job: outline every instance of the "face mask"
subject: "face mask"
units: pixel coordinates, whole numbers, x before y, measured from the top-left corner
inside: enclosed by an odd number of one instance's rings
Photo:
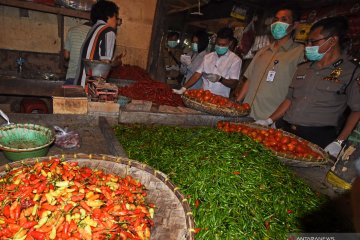
[[[280,22],[279,21],[272,24],[271,25],[271,31],[272,35],[276,40],[280,39],[284,37],[288,34],[286,30],[287,30],[290,25],[288,23]]]
[[[176,41],[168,41],[168,43],[167,43],[170,48],[175,48],[178,44],[178,42]]]
[[[227,53],[228,49],[228,47],[224,47],[216,45],[215,46],[215,50],[218,55],[223,55]]]
[[[321,45],[319,46],[309,46],[305,47],[305,52],[306,58],[310,61],[320,61],[324,56],[331,48],[331,46],[326,52],[322,53],[319,53],[319,48],[324,44],[328,41],[326,41]]]
[[[198,44],[196,43],[192,43],[192,51],[194,52],[198,52]]]

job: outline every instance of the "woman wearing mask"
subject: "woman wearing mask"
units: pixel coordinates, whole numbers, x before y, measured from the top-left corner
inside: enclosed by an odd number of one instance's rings
[[[202,62],[204,57],[207,53],[207,47],[209,42],[209,38],[207,32],[200,30],[199,29],[192,37],[192,41],[191,48],[192,50],[191,55],[191,59],[190,63],[185,62],[187,61],[182,62],[182,67],[181,69],[183,75],[184,73],[184,78],[183,85],[187,82],[196,71],[198,69]],[[201,89],[202,87],[202,80],[199,80],[198,82],[193,85],[190,89]]]

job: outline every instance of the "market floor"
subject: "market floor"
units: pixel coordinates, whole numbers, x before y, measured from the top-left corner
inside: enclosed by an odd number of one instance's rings
[[[303,217],[300,221],[303,232],[308,233],[351,233],[355,232],[352,219],[353,218],[352,213],[350,197],[350,192],[334,188],[326,179],[326,174],[330,168],[329,166],[324,166],[320,167],[310,167],[306,168],[300,167],[290,167],[295,173],[299,177],[309,184],[312,189],[320,194],[323,194],[329,197],[327,202],[315,211]]]

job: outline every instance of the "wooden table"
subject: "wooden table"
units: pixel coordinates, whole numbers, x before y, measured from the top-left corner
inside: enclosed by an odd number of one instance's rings
[[[39,80],[31,79],[22,79],[14,78],[6,76],[0,76],[0,95],[12,95],[25,96],[48,97],[86,97],[86,94],[83,88],[78,86],[74,86],[73,88],[63,88],[64,81]]]

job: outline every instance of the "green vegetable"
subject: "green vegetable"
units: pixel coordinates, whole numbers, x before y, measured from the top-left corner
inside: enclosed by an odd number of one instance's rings
[[[247,137],[238,134],[221,132],[211,128],[193,128],[134,126],[124,126],[120,125],[115,128],[118,139],[126,150],[129,158],[141,161],[167,174],[180,189],[185,196],[189,196],[189,202],[192,208],[197,228],[202,228],[196,235],[196,239],[287,239],[287,234],[301,231],[299,219],[318,207],[325,200],[314,192],[275,157],[260,145]]]

